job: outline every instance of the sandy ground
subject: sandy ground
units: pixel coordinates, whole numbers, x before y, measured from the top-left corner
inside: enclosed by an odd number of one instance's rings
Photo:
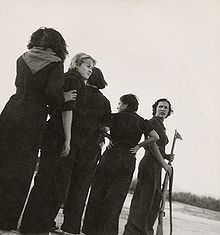
[[[217,212],[192,206],[177,202],[173,202],[173,235],[220,235],[220,212]],[[133,195],[129,194],[128,195],[124,204],[120,219],[119,235],[122,235],[127,218],[128,217],[129,207],[132,196]],[[167,215],[164,220],[164,235],[169,235],[169,211],[166,206],[166,213]],[[63,219],[62,210],[60,210],[59,214],[56,219],[58,225],[61,225]],[[20,234],[16,231],[12,232],[1,232],[2,235],[9,235]],[[57,233],[54,233],[50,235],[57,235]]]

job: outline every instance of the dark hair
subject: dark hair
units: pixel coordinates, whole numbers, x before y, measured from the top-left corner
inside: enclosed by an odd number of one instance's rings
[[[27,48],[30,49],[34,47],[41,47],[44,49],[49,48],[53,50],[61,60],[65,60],[67,54],[68,54],[66,42],[65,41],[61,34],[59,32],[52,28],[41,27],[31,35]]]
[[[138,109],[138,104],[139,106],[138,100],[136,96],[132,94],[125,94],[127,95],[122,95],[124,96],[120,97],[120,101],[124,104],[128,105],[127,107],[134,111],[137,111]]]
[[[169,110],[167,115],[166,118],[172,114],[173,112],[170,101],[165,98],[160,98],[162,99],[158,99],[152,106],[153,113],[152,114],[154,117],[156,114],[156,110],[159,103],[160,102],[167,102],[169,105]]]
[[[88,84],[96,86],[99,89],[104,89],[105,87],[106,85],[107,87],[107,82],[105,81],[104,76],[100,69],[96,67],[94,67],[91,75],[87,81]]]

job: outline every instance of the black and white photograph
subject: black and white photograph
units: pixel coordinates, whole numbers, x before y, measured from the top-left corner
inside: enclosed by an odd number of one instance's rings
[[[220,0],[214,0],[24,0],[0,0],[0,35],[1,67],[0,106],[0,234],[5,235],[168,235],[220,235],[220,61]]]

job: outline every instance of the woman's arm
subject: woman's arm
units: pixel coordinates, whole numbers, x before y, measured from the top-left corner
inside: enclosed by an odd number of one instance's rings
[[[166,163],[162,155],[161,154],[159,149],[157,145],[155,144],[157,143],[152,143],[149,147],[150,150],[153,155],[158,161],[165,170],[165,171],[169,172],[168,173],[170,177],[172,173],[172,170],[170,166]]]
[[[75,90],[70,90],[72,91],[63,92],[64,100],[65,102],[72,101],[76,100],[77,96],[77,91]]]
[[[62,151],[60,155],[61,157],[65,157],[68,156],[68,155],[70,151],[71,134],[72,118],[72,111],[63,111],[62,114],[62,119],[63,127],[64,131],[65,139],[64,145]]]
[[[142,147],[144,147],[144,148],[153,143],[154,143],[159,140],[159,136],[155,130],[152,130],[151,132],[150,130],[149,137],[144,140],[144,141],[140,143],[130,150],[131,152],[136,154],[138,150]]]
[[[157,142],[160,138],[156,131],[154,130],[153,130],[149,133],[149,137],[147,138],[142,142],[138,144],[140,147],[146,147],[151,144]]]

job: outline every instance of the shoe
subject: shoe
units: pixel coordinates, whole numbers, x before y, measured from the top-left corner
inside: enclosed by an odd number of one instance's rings
[[[80,235],[79,233],[75,233],[69,232],[72,230],[65,228],[65,226],[66,225],[62,224],[60,229],[62,230],[64,235]]]
[[[53,231],[59,230],[59,227],[55,225],[50,228],[50,232],[55,232]]]
[[[12,234],[20,234],[18,230],[11,230]]]
[[[18,234],[29,235],[48,235],[51,233],[49,231],[45,231],[33,230],[19,230],[20,233]]]
[[[63,232],[64,235],[78,235],[80,234],[75,234],[67,232]]]
[[[59,228],[57,230],[51,231],[52,234],[56,233],[57,234],[62,234],[63,235],[64,233],[64,231]]]
[[[3,235],[16,235],[16,233],[9,230],[0,230],[0,234]]]

